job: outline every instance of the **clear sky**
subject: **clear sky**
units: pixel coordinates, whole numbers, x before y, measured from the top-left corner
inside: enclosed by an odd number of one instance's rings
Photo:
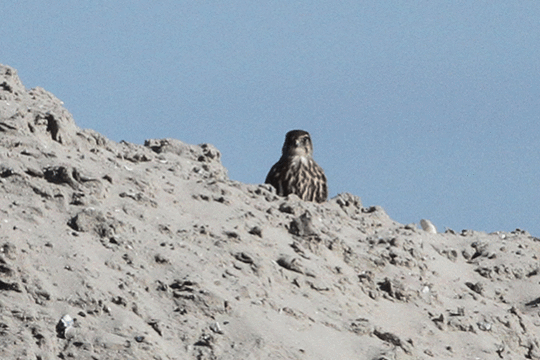
[[[160,1],[21,1],[3,6],[0,27],[0,63],[15,67],[27,88],[41,86],[62,100],[81,128],[91,128],[116,141],[124,140],[140,144],[146,139],[172,137],[188,143],[212,143],[220,150],[231,179],[249,183],[262,183],[270,167],[278,160],[286,131],[304,128],[312,134],[317,162],[326,170],[331,196],[344,191],[361,196],[364,206],[381,205],[396,222],[417,224],[421,218],[430,219],[440,231],[469,229],[485,231],[524,229],[540,238],[540,150],[540,1],[435,1]]]

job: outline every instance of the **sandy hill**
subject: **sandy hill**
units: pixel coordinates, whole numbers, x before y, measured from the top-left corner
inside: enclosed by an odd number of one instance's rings
[[[472,231],[432,233],[391,220],[381,207],[363,207],[358,196],[343,193],[323,204],[305,203],[296,197],[280,198],[270,186],[231,181],[220,161],[220,152],[211,145],[189,145],[173,139],[149,139],[144,146],[124,142],[116,143],[91,130],[81,130],[58,98],[41,88],[27,90],[11,67],[0,66],[0,359],[450,359],[540,359],[540,261],[540,241],[524,231],[488,233]]]

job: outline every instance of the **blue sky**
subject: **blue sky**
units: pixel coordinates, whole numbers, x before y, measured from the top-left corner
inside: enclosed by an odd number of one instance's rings
[[[440,229],[489,231],[523,229],[540,238],[540,173],[538,156],[540,148],[540,1],[309,1],[180,1],[53,1],[19,1],[4,7],[0,33],[0,63],[15,67],[27,88],[41,86],[61,98],[81,128],[92,128],[110,138],[142,144],[145,139],[171,137],[190,143],[211,143],[217,146],[232,179],[248,183],[262,183],[271,165],[278,160],[286,131],[300,128],[312,133],[316,159],[326,172],[332,196],[345,191],[361,196],[364,206],[381,205],[396,222],[411,223],[427,217]]]

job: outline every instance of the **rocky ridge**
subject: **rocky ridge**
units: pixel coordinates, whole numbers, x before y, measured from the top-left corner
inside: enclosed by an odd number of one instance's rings
[[[539,263],[540,241],[524,231],[487,233],[472,231],[434,233],[392,221],[381,207],[363,207],[359,196],[343,193],[323,204],[306,203],[293,196],[281,199],[269,185],[239,183],[230,179],[220,161],[220,152],[210,144],[190,145],[174,139],[149,139],[142,145],[111,141],[93,130],[81,130],[58,98],[41,88],[26,90],[13,68],[0,65],[0,359],[390,359],[540,359]]]

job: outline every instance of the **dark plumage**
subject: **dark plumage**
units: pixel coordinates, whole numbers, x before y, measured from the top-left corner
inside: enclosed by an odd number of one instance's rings
[[[295,194],[305,201],[314,201],[320,203],[326,201],[328,196],[327,181],[323,169],[313,160],[313,145],[309,133],[302,130],[292,130],[287,133],[282,150],[282,155],[280,159],[270,170],[266,178],[265,183],[270,184],[276,188],[278,196],[286,196],[290,194]]]

